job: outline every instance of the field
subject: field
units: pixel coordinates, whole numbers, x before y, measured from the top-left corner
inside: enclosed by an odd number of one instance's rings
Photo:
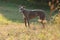
[[[37,23],[37,19],[35,19],[31,20],[31,28],[28,28],[27,26],[27,29],[24,25],[23,19],[22,16],[23,15],[18,12],[19,10],[18,11],[18,6],[13,5],[15,4],[9,4],[3,3],[1,4],[0,2],[0,40],[60,40],[60,24],[46,23],[46,24],[45,28],[42,28],[42,26],[38,21]]]

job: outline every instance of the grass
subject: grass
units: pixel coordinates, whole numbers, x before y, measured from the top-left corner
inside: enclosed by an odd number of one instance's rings
[[[6,3],[3,3],[2,4],[0,3],[0,40],[60,40],[60,24],[55,24],[55,23],[57,20],[60,20],[60,19],[57,19],[56,21],[55,20],[53,24],[52,23],[50,24],[48,23],[46,24],[45,28],[42,28],[41,24],[38,23],[35,23],[37,19],[33,19],[31,21],[34,21],[31,23],[31,28],[28,28],[28,27],[27,28],[25,27],[23,22],[22,14],[21,14],[18,12],[18,7],[17,6],[15,6],[15,4],[14,5],[9,3],[7,5]],[[48,11],[47,11],[49,13]],[[60,18],[60,17],[59,17]],[[60,21],[59,22],[60,22]],[[58,23],[58,22],[57,23]]]
[[[0,14],[4,15],[4,18],[5,16],[8,20],[21,22],[23,21],[19,21],[23,18],[21,18],[22,16],[18,11],[18,5],[17,7],[13,5],[9,4],[10,5],[6,4],[0,4],[1,5],[0,8]]]

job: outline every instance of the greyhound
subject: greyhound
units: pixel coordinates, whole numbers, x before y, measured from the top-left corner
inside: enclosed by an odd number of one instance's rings
[[[22,12],[25,24],[26,28],[27,26],[31,27],[30,26],[29,20],[34,18],[38,16],[41,21],[41,23],[43,26],[44,28],[45,26],[43,22],[45,19],[46,21],[45,11],[43,10],[38,9],[40,10],[37,9],[33,10],[29,10],[27,9],[23,6],[19,6],[19,11],[21,11]],[[28,26],[27,24],[28,22]]]

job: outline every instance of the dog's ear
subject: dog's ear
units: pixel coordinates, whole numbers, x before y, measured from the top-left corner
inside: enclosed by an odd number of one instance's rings
[[[27,6],[21,5],[21,7],[25,8]]]
[[[27,6],[21,5],[17,6],[20,8],[25,8]]]

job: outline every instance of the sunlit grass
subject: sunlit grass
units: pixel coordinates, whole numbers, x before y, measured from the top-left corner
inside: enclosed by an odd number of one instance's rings
[[[11,21],[10,21],[6,18],[5,18],[3,14],[0,13],[0,24],[4,23],[7,24],[13,22]]]
[[[54,24],[52,24],[52,26],[48,24],[47,24],[45,28],[41,28],[41,26],[36,24],[36,25],[37,26],[33,25],[36,29],[35,30],[28,28],[25,27],[24,24],[21,23],[19,24],[16,23],[16,25],[13,21],[12,23],[14,24],[10,24],[6,25],[6,28],[4,25],[4,28],[0,27],[1,28],[0,31],[2,28],[1,34],[0,35],[1,35],[0,39],[3,40],[3,39],[8,40],[60,40],[60,27],[58,25]],[[31,27],[33,28],[32,25]],[[2,24],[2,26],[3,26],[3,25]],[[37,28],[38,27],[40,28]]]

